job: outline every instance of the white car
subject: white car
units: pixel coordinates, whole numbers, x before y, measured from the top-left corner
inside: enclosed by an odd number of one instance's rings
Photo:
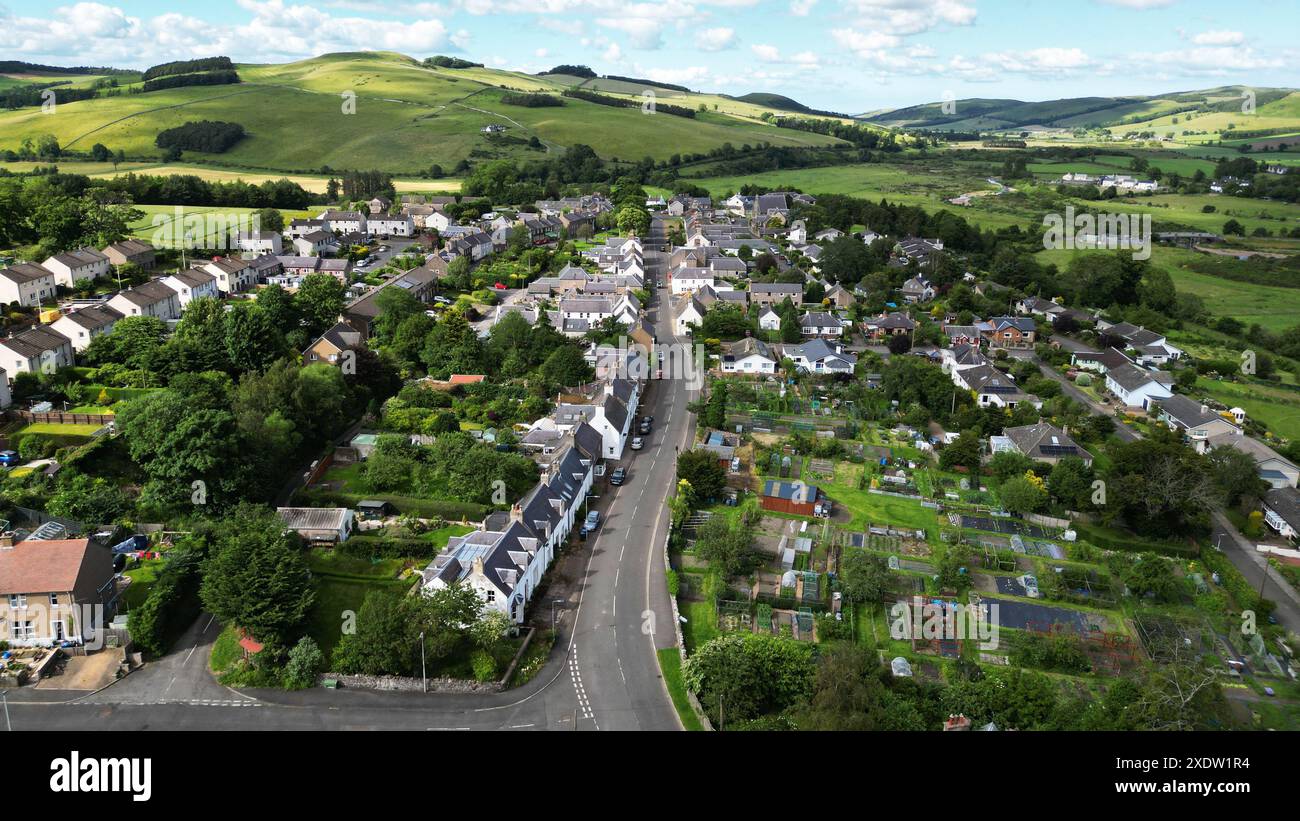
[[[643,445],[642,437],[638,436],[632,439],[631,444],[631,448],[634,450],[638,450],[642,449]]]

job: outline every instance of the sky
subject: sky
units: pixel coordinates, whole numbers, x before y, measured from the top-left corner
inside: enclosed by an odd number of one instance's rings
[[[102,65],[136,69],[172,60],[225,54],[238,62],[286,62],[335,51],[390,50],[421,58],[437,54],[455,55],[503,69],[540,73],[559,63],[585,64],[600,73],[646,78],[734,96],[757,91],[781,93],[810,106],[852,114],[970,96],[1040,100],[1082,96],[1140,95],[1239,84],[1261,87],[1300,87],[1300,3],[1290,0],[865,0],[455,0],[377,3],[370,0],[221,0],[191,1],[124,0],[114,3],[0,2],[0,59],[63,65]]]

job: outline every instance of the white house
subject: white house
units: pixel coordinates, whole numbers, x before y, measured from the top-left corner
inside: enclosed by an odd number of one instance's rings
[[[414,233],[414,223],[411,216],[404,215],[373,215],[366,221],[366,232],[373,237],[411,237]]]
[[[760,329],[766,331],[779,331],[781,326],[781,316],[769,306],[765,308],[758,318],[758,324]]]
[[[263,231],[259,232],[248,232],[240,233],[237,237],[237,245],[240,250],[251,253],[279,255],[282,251],[282,238],[279,233],[270,231]]]
[[[822,339],[818,338],[799,345],[782,345],[782,357],[790,359],[801,372],[820,374],[852,374],[857,361],[854,355],[844,351],[839,345],[833,345]]]
[[[1219,447],[1231,447],[1246,454],[1256,461],[1258,476],[1274,488],[1295,488],[1300,480],[1300,468],[1296,465],[1259,440],[1247,436],[1229,433],[1209,437],[1207,444],[1210,450]]]
[[[158,280],[177,293],[181,310],[185,308],[195,299],[206,297],[219,298],[221,293],[217,284],[217,277],[199,268],[191,268],[162,278]]]
[[[0,304],[7,305],[16,303],[26,307],[39,307],[46,299],[52,299],[56,293],[56,285],[54,273],[43,266],[31,263],[17,263],[0,271]]]
[[[0,367],[7,371],[7,377],[10,382],[20,373],[34,373],[49,372],[75,364],[72,342],[65,336],[47,326],[37,326],[8,338],[0,339]]]
[[[1129,363],[1125,363],[1109,369],[1106,373],[1106,388],[1128,407],[1146,410],[1154,402],[1167,399],[1173,395],[1167,384],[1157,378],[1156,373]]]
[[[809,337],[837,338],[843,335],[844,322],[833,314],[826,312],[809,312],[801,317],[800,322],[802,336]]]
[[[52,323],[50,327],[70,340],[74,350],[78,353],[84,352],[94,338],[111,331],[118,319],[124,315],[109,304],[87,306],[68,312]]]
[[[230,258],[222,258],[197,266],[202,270],[214,276],[216,280],[218,290],[224,294],[237,293],[247,290],[256,284],[256,273],[254,268],[244,261]]]
[[[124,317],[137,316],[151,316],[165,321],[179,318],[181,313],[180,297],[177,291],[158,280],[153,280],[120,292],[107,301],[108,306],[120,312]]]
[[[682,338],[688,335],[692,326],[698,326],[703,320],[705,310],[698,300],[693,297],[684,297],[674,306],[673,317],[674,334]]]
[[[294,253],[299,256],[314,256],[335,251],[338,247],[338,242],[334,235],[328,232],[318,230],[295,237],[292,241]]]
[[[747,337],[728,346],[721,358],[721,369],[723,373],[758,374],[773,374],[777,370],[777,361],[766,344],[754,337]]]
[[[318,218],[324,223],[325,229],[337,233],[366,233],[367,217],[359,212],[353,211],[325,210]]]
[[[56,284],[72,288],[76,282],[84,280],[93,280],[108,273],[110,265],[109,257],[97,250],[89,247],[53,255],[41,264],[54,274]]]
[[[715,282],[715,275],[711,270],[702,268],[695,268],[681,267],[669,273],[671,292],[674,296],[693,293],[706,286],[713,287]]]

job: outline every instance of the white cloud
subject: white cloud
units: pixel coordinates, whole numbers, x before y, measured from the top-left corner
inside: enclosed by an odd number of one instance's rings
[[[795,16],[808,16],[819,0],[793,0],[790,7],[790,13]]]
[[[944,25],[957,26],[968,26],[974,22],[977,12],[971,0],[846,0],[845,5],[863,17],[862,23],[889,34],[902,35],[915,35]]]
[[[733,46],[736,41],[736,34],[734,28],[724,27],[704,29],[697,36],[695,41],[698,48],[707,52],[715,52],[727,49]]]
[[[1195,44],[1202,45],[1218,46],[1233,45],[1239,45],[1245,41],[1245,36],[1241,32],[1225,30],[1212,30],[1195,35],[1192,39]]]
[[[1134,9],[1147,9],[1167,7],[1174,4],[1178,0],[1098,0],[1103,4]]]
[[[780,59],[780,52],[777,47],[769,44],[755,44],[750,47],[753,54],[761,60],[768,62],[778,62]]]
[[[1234,72],[1283,68],[1287,62],[1281,58],[1262,56],[1249,47],[1205,46],[1133,56],[1134,61],[1145,60],[1148,65],[1155,64],[1186,76],[1222,75]]]

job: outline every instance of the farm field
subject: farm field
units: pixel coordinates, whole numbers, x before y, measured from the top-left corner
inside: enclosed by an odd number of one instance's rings
[[[255,213],[258,209],[249,208],[205,206],[185,207],[166,205],[140,205],[135,207],[145,213],[145,217],[129,226],[132,236],[149,241],[160,231],[165,234],[174,231],[179,235],[183,229],[177,218],[178,213],[182,219],[190,216],[221,215],[229,224]],[[306,211],[284,210],[281,213],[286,222],[292,219],[316,216],[317,211]],[[221,232],[218,225],[208,225],[208,235],[204,238],[213,239]],[[167,243],[153,243],[159,247],[167,247]]]
[[[125,162],[114,169],[111,163],[79,162],[60,162],[56,164],[62,173],[82,174],[94,178],[109,179],[129,174],[166,176],[173,175],[191,175],[207,181],[226,182],[240,180],[254,185],[269,181],[288,180],[313,193],[325,193],[330,175],[281,174],[267,171],[177,163]],[[393,184],[398,193],[439,192],[455,193],[460,190],[462,180],[449,178],[430,179],[408,178],[395,178]],[[15,173],[27,173],[36,169],[51,166],[46,162],[0,163],[0,167]]]

